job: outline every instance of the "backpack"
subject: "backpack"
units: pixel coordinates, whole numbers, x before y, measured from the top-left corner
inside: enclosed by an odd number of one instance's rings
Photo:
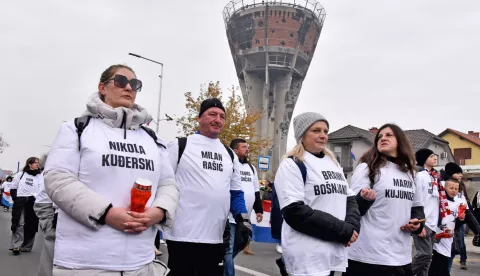
[[[271,203],[272,201],[271,210],[271,234],[274,239],[281,239],[281,232],[283,220],[277,195],[274,183],[272,189],[272,196]],[[300,170],[304,184],[306,183],[307,171],[305,164],[301,161],[294,161],[293,156],[289,156],[296,164]]]
[[[250,163],[247,163],[251,169],[254,175],[255,175],[255,171],[253,167]]]
[[[78,137],[78,149],[80,152],[81,148],[81,136],[84,130],[88,125],[90,121],[91,117],[92,116],[81,116],[83,117],[79,117],[75,118],[74,123]],[[143,125],[139,126],[154,140],[157,145],[166,149],[166,146],[165,146],[159,142],[155,132],[151,129]]]
[[[177,165],[180,161],[181,157],[183,154],[185,150],[187,142],[187,137],[181,137],[179,138],[178,139],[179,152],[178,154]],[[230,156],[233,165],[234,157],[234,153],[229,147],[224,144],[223,144],[225,148]]]
[[[306,184],[307,170],[306,166],[305,165],[302,161],[297,160],[296,162],[293,157],[294,156],[289,156],[289,158],[293,160],[296,164],[300,170],[304,184]]]

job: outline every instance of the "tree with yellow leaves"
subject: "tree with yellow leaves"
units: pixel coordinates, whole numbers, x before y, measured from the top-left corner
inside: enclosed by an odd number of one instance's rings
[[[197,121],[198,115],[202,101],[209,98],[218,98],[224,105],[226,112],[225,126],[219,138],[225,145],[229,145],[232,140],[236,138],[244,139],[249,143],[250,157],[251,162],[254,163],[259,155],[268,147],[271,142],[269,140],[256,137],[256,132],[255,123],[261,118],[261,114],[257,111],[253,111],[247,112],[244,105],[243,100],[237,93],[237,89],[233,86],[230,90],[230,94],[225,102],[223,99],[219,82],[215,83],[211,82],[206,85],[202,85],[199,96],[195,98],[190,91],[185,93],[187,114],[179,118],[174,119],[180,128],[179,134],[186,136],[193,134],[198,130],[199,126]]]

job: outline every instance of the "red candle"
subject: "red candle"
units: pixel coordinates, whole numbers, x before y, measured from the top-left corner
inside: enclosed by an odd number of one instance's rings
[[[144,212],[147,203],[151,196],[152,191],[151,193],[152,184],[150,180],[146,179],[137,179],[133,186],[131,190],[131,199],[130,210],[141,213]]]

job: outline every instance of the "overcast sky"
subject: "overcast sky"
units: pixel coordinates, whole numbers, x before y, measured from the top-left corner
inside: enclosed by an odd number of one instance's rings
[[[0,155],[0,168],[15,170],[17,161],[24,163],[29,156],[38,156],[48,150],[62,121],[81,116],[89,95],[95,92],[101,72],[111,64],[126,63],[132,67],[144,84],[144,88],[137,98],[137,103],[147,108],[155,118],[158,95],[160,66],[127,55],[133,52],[165,63],[161,114],[182,115],[184,108],[184,92],[190,91],[198,93],[200,84],[219,80],[224,88],[238,84],[225,33],[222,12],[227,0],[140,1],[112,0],[55,1],[17,0],[0,3],[0,74],[1,88],[0,131],[11,146]],[[358,0],[322,0],[327,16],[320,39],[295,110],[294,115],[307,111],[318,111],[328,118],[332,131],[349,124],[364,128],[378,126],[387,122],[395,122],[405,129],[424,128],[437,134],[448,127],[463,131],[480,130],[480,79],[479,75],[480,55],[480,4],[479,0],[463,1],[431,0],[374,1]],[[161,137],[168,141],[175,137],[178,128],[171,122],[161,122]],[[289,146],[293,144],[293,134],[290,130]]]

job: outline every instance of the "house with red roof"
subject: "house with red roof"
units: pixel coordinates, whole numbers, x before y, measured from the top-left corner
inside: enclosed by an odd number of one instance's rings
[[[458,164],[463,165],[480,165],[480,132],[470,131],[466,133],[456,130],[448,128],[438,135],[438,136],[445,140],[449,142],[449,145],[453,153],[455,159]]]

